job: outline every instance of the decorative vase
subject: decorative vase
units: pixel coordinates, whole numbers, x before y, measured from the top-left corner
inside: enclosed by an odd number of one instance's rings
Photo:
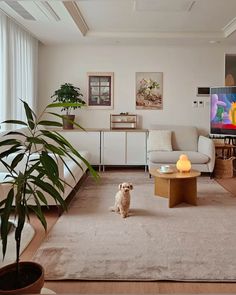
[[[75,117],[75,115],[64,115],[63,118],[63,129],[72,129],[74,128],[73,124]]]
[[[10,264],[0,269],[0,294],[39,294],[44,284],[44,270],[42,266],[38,263],[25,261],[19,263],[19,272],[18,283],[16,277],[16,263]]]

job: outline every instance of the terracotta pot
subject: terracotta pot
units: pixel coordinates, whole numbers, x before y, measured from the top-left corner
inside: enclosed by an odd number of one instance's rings
[[[18,289],[14,283],[16,275],[16,263],[10,264],[0,269],[0,294],[39,294],[44,284],[44,270],[40,264],[33,262],[20,262],[19,265],[20,271],[19,280],[21,284]]]
[[[74,122],[75,116],[76,115],[64,115],[63,118],[63,129],[73,129],[74,127],[73,128],[73,123],[68,121],[69,118],[69,120]]]

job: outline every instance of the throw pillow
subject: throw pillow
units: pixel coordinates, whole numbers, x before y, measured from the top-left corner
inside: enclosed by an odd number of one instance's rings
[[[171,131],[169,130],[150,130],[149,133],[147,144],[147,150],[148,152],[153,151],[172,151],[171,135]]]

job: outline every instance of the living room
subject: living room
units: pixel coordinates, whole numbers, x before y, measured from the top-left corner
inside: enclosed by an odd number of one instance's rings
[[[46,213],[49,233],[55,224],[67,223],[66,216],[79,214],[76,224],[83,229],[77,235],[83,238],[83,232],[90,231],[92,241],[102,248],[101,240],[94,239],[97,230],[101,235],[100,226],[104,225],[107,235],[111,235],[111,228],[106,228],[106,222],[117,227],[118,233],[140,226],[144,231],[151,244],[159,240],[145,226],[145,218],[158,218],[166,216],[178,220],[178,208],[184,209],[185,219],[193,217],[189,224],[194,224],[198,217],[198,210],[202,210],[203,218],[192,230],[195,234],[207,222],[209,231],[214,229],[214,222],[206,217],[209,211],[222,218],[222,224],[217,224],[221,230],[212,232],[216,235],[226,231],[225,240],[232,232],[233,223],[229,203],[233,209],[234,201],[230,194],[236,195],[234,186],[235,178],[213,180],[207,173],[197,178],[198,206],[182,204],[169,209],[166,198],[153,198],[152,202],[143,200],[139,203],[134,203],[144,195],[147,200],[149,192],[153,197],[154,177],[150,178],[147,169],[147,142],[148,132],[154,125],[195,126],[201,136],[208,137],[210,133],[210,94],[199,94],[200,88],[225,87],[225,68],[226,56],[236,55],[235,22],[235,1],[229,1],[226,6],[221,0],[171,1],[92,0],[84,1],[27,1],[8,1],[19,5],[36,17],[35,21],[25,20],[14,11],[15,7],[4,1],[0,4],[1,13],[6,14],[38,42],[38,52],[35,67],[37,73],[34,87],[36,91],[34,109],[36,113],[42,112],[45,106],[53,102],[52,94],[64,83],[70,83],[79,88],[87,105],[74,110],[76,120],[87,132],[75,129],[60,132],[80,151],[88,151],[90,155],[89,161],[97,170],[101,178],[101,183],[97,184],[88,174],[81,175],[77,193],[71,197],[71,206],[60,223],[56,209],[52,208]],[[233,256],[228,255],[218,263],[231,263],[231,275],[227,277],[230,267],[221,273],[223,266],[219,267],[219,276],[204,279],[198,274],[194,274],[191,279],[179,276],[167,278],[169,274],[159,279],[146,278],[142,280],[134,276],[124,279],[104,278],[98,274],[78,278],[74,274],[78,271],[73,263],[65,268],[72,277],[50,279],[52,265],[49,266],[44,287],[45,292],[68,293],[228,293],[236,292]],[[137,108],[137,76],[141,74],[157,74],[161,76],[162,104],[161,108]],[[103,75],[112,74],[112,93],[110,106],[99,105],[94,107],[88,104],[89,96],[89,75]],[[123,220],[119,215],[109,212],[108,207],[113,205],[115,195],[121,182],[132,182],[134,189],[131,193],[131,215]],[[33,225],[37,233],[21,256],[23,260],[41,256],[48,260],[59,259],[59,256],[45,255],[48,241],[43,230],[38,222],[32,218]],[[122,112],[137,116],[137,126],[132,130],[110,130],[111,114],[120,115]],[[80,257],[85,265],[93,262],[94,247],[79,240],[86,249],[82,249]],[[47,17],[37,19],[39,7],[45,11],[42,2],[53,10],[61,20],[57,21]],[[215,239],[209,244],[201,232],[199,247],[195,249],[195,262],[199,260],[197,256],[201,248],[212,249]],[[107,140],[117,148],[109,152],[105,143],[107,133],[117,134]],[[86,198],[102,194],[107,201],[98,199],[86,206]],[[212,204],[217,202],[227,209],[228,221],[219,208],[215,208]],[[176,231],[181,234],[173,237],[178,241],[185,238],[183,232],[190,230],[183,225],[183,231]],[[129,244],[133,246],[132,240],[138,242],[139,231],[130,236]],[[140,161],[128,162],[128,156],[136,153]],[[164,241],[166,236],[161,229],[162,221],[158,220],[157,226]],[[130,262],[129,258],[119,270],[124,273]],[[90,218],[94,217],[97,208],[97,225],[90,223]],[[170,224],[170,220],[166,226],[172,233],[176,223]],[[76,21],[73,12],[75,6],[81,21]],[[210,263],[212,267],[218,267],[214,256]],[[104,223],[99,224],[101,215],[105,216]],[[217,251],[211,250],[217,255],[223,251],[220,247]],[[58,226],[53,235],[61,243],[57,235]],[[227,249],[230,254],[233,248],[231,243]],[[166,247],[164,242],[159,247],[159,251]],[[99,272],[103,272],[109,266],[104,266]],[[109,161],[103,158],[110,153]],[[226,203],[220,201],[222,196],[226,199]],[[192,267],[182,264],[183,269]],[[64,114],[57,108],[58,115]],[[93,267],[99,269],[99,262]],[[108,258],[100,264],[108,263]],[[135,133],[140,141],[136,142]],[[143,142],[140,133],[144,134]],[[83,209],[87,209],[88,217]],[[75,229],[71,226],[71,234]],[[131,147],[131,153],[126,148]],[[125,147],[125,152],[119,153]],[[105,251],[109,252],[109,245]],[[218,241],[222,247],[223,242]]]

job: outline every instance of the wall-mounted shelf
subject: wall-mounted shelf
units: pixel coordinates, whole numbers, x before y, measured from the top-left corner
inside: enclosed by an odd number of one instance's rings
[[[136,129],[137,127],[137,115],[127,114],[111,114],[110,117],[110,129]]]

